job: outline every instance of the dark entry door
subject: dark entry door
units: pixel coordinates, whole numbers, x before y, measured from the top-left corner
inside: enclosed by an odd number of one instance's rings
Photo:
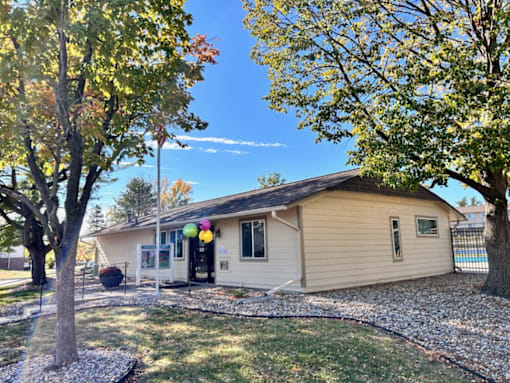
[[[214,240],[207,244],[195,237],[196,238],[190,238],[189,242],[190,266],[190,276],[191,281],[206,283],[214,283],[215,276],[214,267]],[[214,228],[210,228],[213,232]]]

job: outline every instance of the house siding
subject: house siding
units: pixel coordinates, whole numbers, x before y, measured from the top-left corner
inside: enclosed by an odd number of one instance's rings
[[[221,236],[215,239],[215,259],[216,283],[220,285],[249,287],[270,289],[291,280],[298,278],[299,266],[299,235],[296,230],[274,219],[270,214],[216,221],[215,228],[221,230]],[[266,223],[266,236],[267,260],[240,260],[240,221],[255,219],[264,218]],[[294,225],[298,226],[297,208],[293,208],[286,211],[279,211],[278,216]],[[228,259],[231,269],[227,272],[220,271],[219,261]],[[301,291],[301,285],[297,283],[285,290]]]
[[[303,247],[305,258],[305,274],[306,286],[304,290],[308,292],[365,285],[444,274],[453,271],[453,265],[449,227],[448,209],[438,202],[401,197],[388,196],[368,193],[333,191],[302,205]],[[417,237],[415,216],[437,217],[439,237]],[[400,230],[403,261],[394,261],[390,225],[390,217],[398,217],[400,222]]]
[[[146,230],[139,230],[100,236],[97,239],[98,252],[97,253],[97,263],[102,264],[112,264],[116,263],[129,262],[127,273],[128,277],[136,277],[136,250],[137,244],[146,245],[153,244],[154,238],[154,230],[148,229]],[[188,251],[187,240],[183,245],[184,259],[174,259],[174,280],[186,281],[188,273]],[[155,278],[155,273],[154,269],[142,269],[141,274],[142,278]],[[169,268],[160,268],[159,275],[159,280],[169,280]]]

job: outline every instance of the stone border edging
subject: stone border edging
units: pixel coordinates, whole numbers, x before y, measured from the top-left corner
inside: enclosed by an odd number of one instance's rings
[[[124,383],[125,379],[133,372],[138,362],[138,361],[136,357],[134,357],[134,361],[129,370],[125,373],[123,377],[119,378],[116,382],[113,383]]]
[[[159,305],[154,303],[144,304],[138,304],[130,302],[123,304],[99,304],[95,306],[79,307],[75,308],[75,311],[81,311],[109,307],[144,307],[167,308],[217,315],[225,315],[242,318],[265,319],[321,319],[338,320],[355,323],[381,330],[389,334],[401,339],[430,352],[436,352],[433,349],[401,333],[379,325],[373,322],[368,321],[351,317],[327,315],[275,315],[253,314],[231,313],[223,311],[208,310],[197,308],[180,306],[175,304],[167,304]],[[464,371],[488,383],[497,383],[496,381],[466,366],[443,354],[439,354],[439,358],[452,364]],[[12,323],[16,323],[48,316],[55,315],[55,313],[41,313],[43,314],[15,319],[7,323],[0,324],[0,325],[7,325]],[[122,383],[122,381],[127,375],[116,383]],[[130,372],[131,372],[136,364],[135,362]]]

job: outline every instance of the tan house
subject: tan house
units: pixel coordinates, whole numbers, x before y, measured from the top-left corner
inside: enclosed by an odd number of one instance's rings
[[[375,179],[359,177],[359,170],[350,170],[264,189],[260,189],[195,203],[173,209],[161,215],[161,243],[174,245],[174,280],[205,282],[228,286],[240,286],[269,289],[284,285],[285,290],[310,292],[445,274],[454,270],[450,233],[450,221],[464,220],[463,215],[439,197],[423,187],[410,191],[382,187]],[[153,245],[155,240],[155,216],[150,216],[105,229],[92,235],[97,237],[99,263],[129,262],[128,276],[135,276],[137,245]],[[182,228],[186,223],[195,222],[208,218],[213,225],[214,241],[209,244],[193,239],[182,238]],[[149,251],[142,252],[141,276],[154,278],[154,258]],[[167,253],[160,256],[160,279],[166,280],[170,264]]]

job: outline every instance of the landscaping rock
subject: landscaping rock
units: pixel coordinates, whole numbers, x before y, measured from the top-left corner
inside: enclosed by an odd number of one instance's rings
[[[129,354],[122,352],[99,350],[84,350],[79,352],[79,361],[75,362],[68,366],[58,370],[45,369],[53,363],[53,356],[40,356],[36,357],[0,368],[0,381],[6,383],[31,383],[35,382],[60,383],[114,383],[118,382],[126,376],[132,369],[137,360]]]

